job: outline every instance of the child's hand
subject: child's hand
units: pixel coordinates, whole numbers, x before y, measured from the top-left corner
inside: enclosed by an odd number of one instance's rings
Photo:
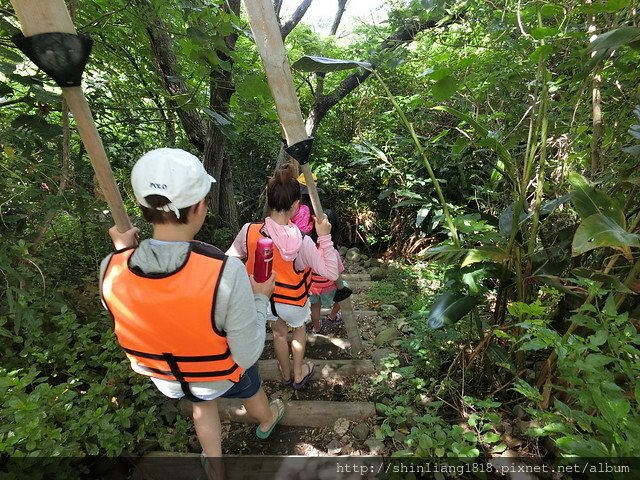
[[[264,282],[260,283],[256,282],[253,275],[249,276],[252,288],[254,294],[260,294],[264,295],[269,298],[272,294],[275,287],[275,277],[276,279],[275,271],[272,271],[271,276]]]
[[[118,230],[115,225],[108,230],[108,232],[113,242],[113,243],[116,250],[120,250],[125,248],[137,246],[138,242],[139,234],[140,230],[136,227],[130,229],[123,233]]]
[[[320,236],[329,235],[332,227],[326,215],[325,214],[321,220],[314,216],[316,231],[317,235]]]

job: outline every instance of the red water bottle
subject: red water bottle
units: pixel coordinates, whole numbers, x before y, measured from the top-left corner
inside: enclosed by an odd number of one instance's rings
[[[273,241],[269,238],[260,238],[257,243],[255,255],[254,272],[254,278],[256,282],[261,283],[265,282],[271,275],[272,270],[273,248]]]

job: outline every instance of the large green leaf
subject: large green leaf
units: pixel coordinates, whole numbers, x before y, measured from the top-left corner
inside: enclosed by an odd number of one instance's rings
[[[560,197],[556,199],[545,202],[541,207],[539,212],[541,217],[545,217],[549,215],[559,206],[570,201],[572,195],[568,194]]]
[[[439,80],[433,85],[432,90],[432,94],[435,100],[442,101],[447,99],[454,95],[457,89],[457,83],[454,77],[448,75],[443,78]]]
[[[301,58],[292,64],[292,68],[299,71],[308,72],[317,72],[330,73],[332,72],[361,67],[367,69],[371,69],[372,67],[371,63],[359,61],[335,59],[317,56],[310,56],[306,55]]]
[[[568,180],[573,188],[572,193],[572,204],[581,218],[585,219],[597,213],[604,215],[612,219],[624,229],[626,226],[626,221],[622,209],[613,198],[601,191],[596,189],[589,181],[582,176],[576,173],[569,173]]]
[[[436,299],[430,309],[428,317],[428,324],[430,328],[434,329],[442,327],[444,325],[450,325],[457,322],[470,312],[480,302],[480,297],[469,296],[459,292],[446,292]]]
[[[516,203],[511,203],[501,214],[499,220],[499,229],[502,234],[506,237],[510,237],[513,229],[513,216],[514,218],[513,210]],[[523,209],[522,209],[519,216],[517,229],[519,229],[533,214],[532,213],[528,213]]]
[[[628,253],[631,247],[640,247],[640,236],[626,231],[617,223],[607,216],[597,213],[583,220],[575,233],[572,246],[573,256],[579,255],[596,248],[603,247],[611,247],[622,251]]]
[[[607,49],[616,49],[623,45],[626,45],[640,40],[640,28],[625,26],[605,33],[600,35],[589,44],[587,51],[590,52]]]
[[[474,263],[486,261],[501,263],[510,258],[506,251],[498,247],[492,246],[482,246],[475,248],[469,250],[461,266],[463,268]]]

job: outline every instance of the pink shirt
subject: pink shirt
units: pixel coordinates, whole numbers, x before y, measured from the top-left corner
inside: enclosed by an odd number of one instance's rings
[[[324,235],[317,238],[317,246],[310,237],[304,236],[300,250],[294,262],[295,269],[301,271],[306,268],[310,268],[315,272],[329,279],[334,281],[338,278],[340,271],[339,269],[341,264],[339,254],[335,249],[330,235]],[[238,257],[243,259],[247,257],[247,247],[246,243],[247,231],[250,224],[246,223],[241,229],[230,248],[226,252],[227,255]],[[278,246],[274,239],[274,244],[277,248]]]

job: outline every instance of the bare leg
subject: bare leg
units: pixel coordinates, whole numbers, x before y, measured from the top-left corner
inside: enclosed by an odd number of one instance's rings
[[[316,332],[320,332],[320,325],[321,307],[321,303],[319,300],[318,302],[311,304],[310,309],[311,307],[311,318],[313,326],[313,330]]]
[[[243,402],[247,411],[253,418],[257,419],[260,424],[260,429],[266,432],[271,426],[275,420],[278,412],[276,406],[272,405],[270,407],[268,399],[262,387],[259,390],[253,397],[243,400]]]
[[[221,427],[217,403],[216,399],[211,401],[199,402],[193,403],[193,418],[195,427],[199,442],[203,449],[205,456],[210,457],[221,457]]]
[[[336,319],[337,315],[341,308],[339,303],[337,302],[335,302],[332,307],[331,311],[329,315],[329,319],[333,321]]]
[[[291,378],[290,355],[287,337],[288,331],[288,326],[282,319],[278,318],[276,321],[272,321],[271,325],[273,333],[275,354],[278,361],[283,378],[283,380],[288,380]]]
[[[309,372],[307,367],[303,368],[302,363],[305,355],[306,339],[307,339],[305,327],[304,326],[293,329],[293,337],[291,346],[293,359],[294,382],[299,384],[302,380]]]
[[[203,459],[203,465],[207,475],[210,480],[223,480],[225,475],[221,449],[221,427],[217,404],[216,400],[201,402],[193,402],[193,416],[194,424],[200,445],[203,449],[203,455],[208,458]]]

